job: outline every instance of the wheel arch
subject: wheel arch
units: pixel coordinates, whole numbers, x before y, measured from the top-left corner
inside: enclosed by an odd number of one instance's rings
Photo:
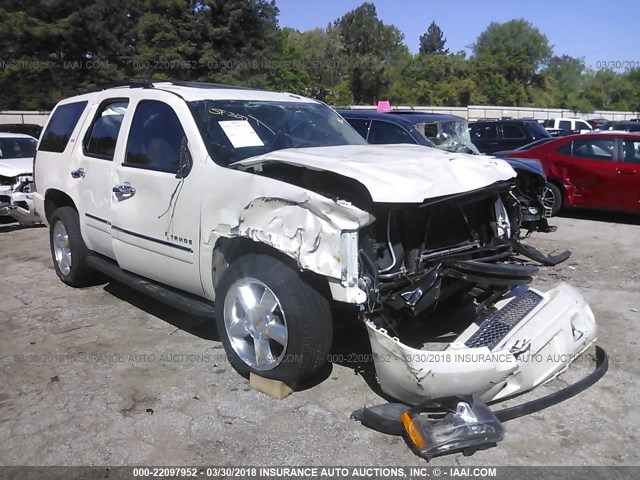
[[[50,222],[51,216],[56,209],[64,206],[68,206],[78,211],[74,201],[69,195],[59,190],[55,189],[50,189],[46,191],[45,196],[44,202],[45,208],[45,216],[48,224]]]

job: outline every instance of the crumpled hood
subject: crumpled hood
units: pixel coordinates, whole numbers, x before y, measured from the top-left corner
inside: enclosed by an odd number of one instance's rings
[[[355,179],[366,186],[374,202],[395,203],[419,203],[426,199],[472,191],[495,183],[513,178],[517,174],[507,163],[499,159],[485,159],[462,153],[452,153],[417,145],[400,144],[396,145],[353,145],[280,150],[236,162],[232,166],[244,169],[274,162],[283,163],[323,171],[328,171]]]
[[[31,174],[33,167],[33,158],[17,158],[13,159],[6,159],[0,160],[0,176],[9,177],[15,177],[22,174]]]

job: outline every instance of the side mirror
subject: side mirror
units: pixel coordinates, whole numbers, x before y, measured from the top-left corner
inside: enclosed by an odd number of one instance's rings
[[[189,174],[191,170],[193,165],[193,161],[190,152],[188,148],[188,143],[185,135],[182,141],[180,150],[179,163],[179,167],[177,172],[175,178],[180,179],[185,178]]]

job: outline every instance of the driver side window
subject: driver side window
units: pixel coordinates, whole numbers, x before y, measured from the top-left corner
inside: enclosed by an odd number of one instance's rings
[[[125,161],[124,165],[126,166],[176,174],[180,167],[180,157],[183,145],[186,139],[184,131],[177,116],[172,108],[163,102],[151,100],[145,100],[138,103],[133,119],[128,141]]]

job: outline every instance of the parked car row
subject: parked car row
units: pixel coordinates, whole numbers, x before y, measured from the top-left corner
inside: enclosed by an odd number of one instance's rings
[[[640,213],[640,135],[629,132],[607,131],[602,130],[583,135],[572,135],[551,140],[523,149],[503,153],[513,158],[526,158],[540,160],[548,179],[548,201],[552,203],[552,208],[555,215],[562,207],[581,207],[628,212]]]

